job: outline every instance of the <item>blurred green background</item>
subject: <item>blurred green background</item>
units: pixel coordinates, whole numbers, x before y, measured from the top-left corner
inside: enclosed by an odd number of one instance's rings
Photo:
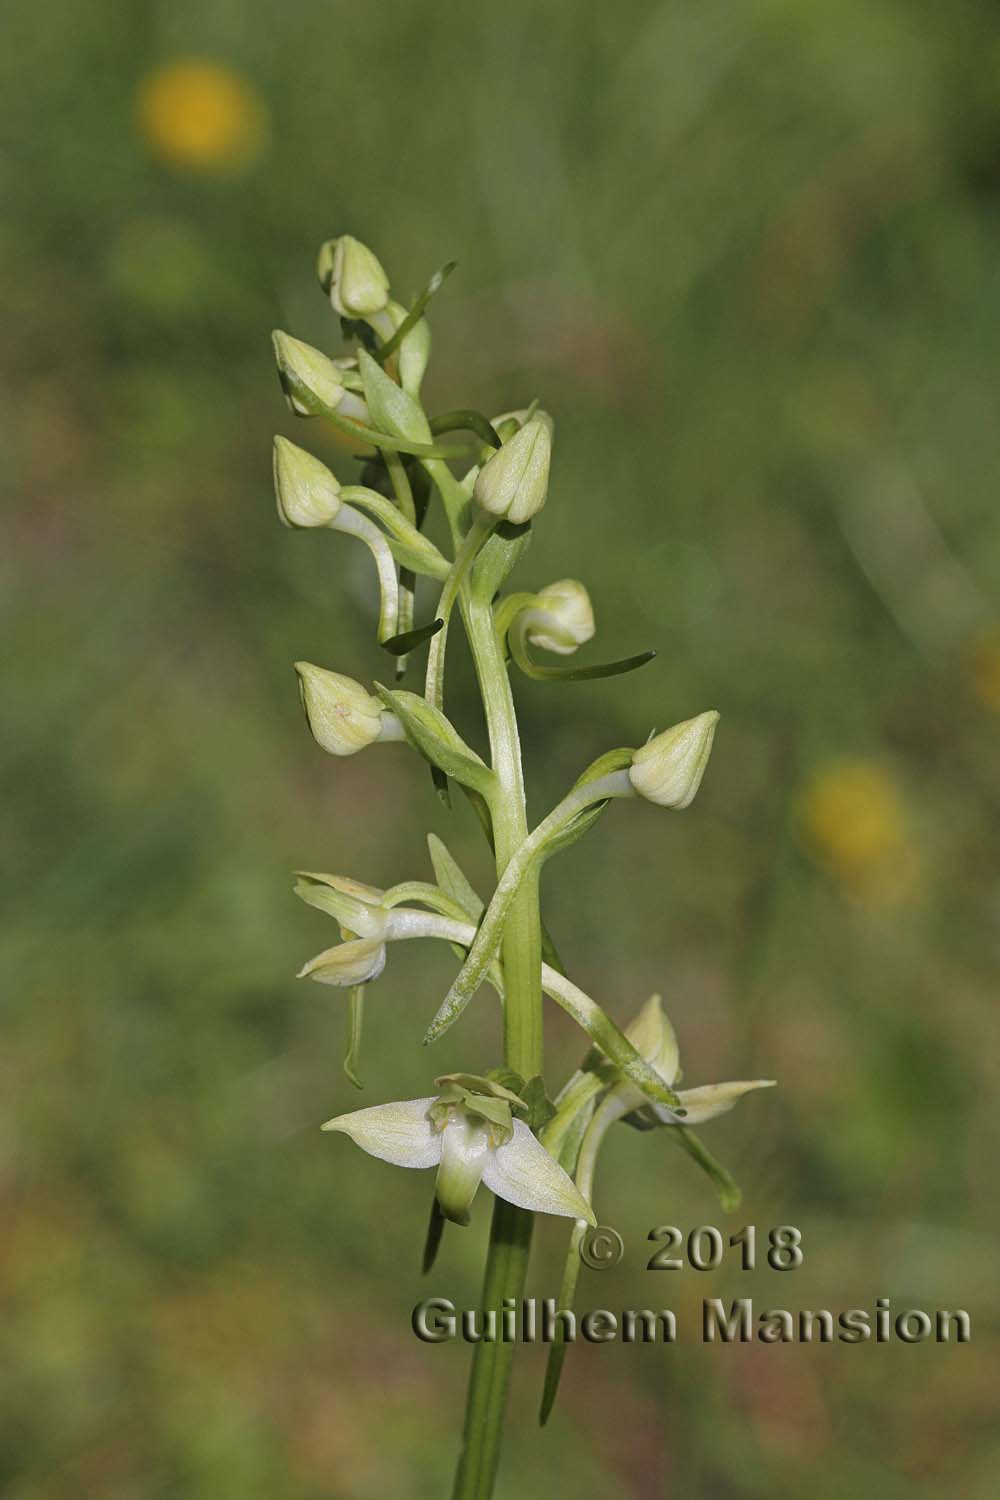
[[[547,917],[572,973],[622,1021],[657,987],[679,1031],[688,1082],[773,1074],[781,1085],[704,1132],[747,1192],[733,1224],[799,1224],[807,1258],[793,1275],[644,1271],[652,1225],[723,1222],[706,1181],[658,1135],[613,1132],[599,1170],[597,1209],[628,1245],[621,1268],[582,1277],[582,1306],[674,1306],[687,1336],[674,1349],[576,1346],[550,1428],[533,1425],[545,1353],[520,1353],[500,1497],[889,1497],[997,1493],[996,1133],[1000,657],[997,372],[1000,43],[995,6],[980,2],[621,0],[615,6],[130,0],[4,6],[2,265],[5,489],[5,1044],[0,1065],[0,1491],[6,1500],[382,1500],[447,1494],[469,1350],[419,1345],[408,1328],[431,1181],[377,1164],[315,1128],[331,1112],[426,1091],[432,1072],[496,1060],[496,1014],[485,996],[431,1056],[417,1045],[454,966],[445,950],[397,953],[370,998],[361,1097],[341,1076],[344,997],[291,978],[333,930],[290,896],[290,869],[332,869],[380,885],[429,874],[423,834],[434,827],[485,886],[489,866],[465,807],[446,815],[413,757],[391,746],[335,763],[315,748],[301,720],[291,662],[300,656],[365,679],[380,673],[366,558],[341,537],[283,532],[270,497],[270,436],[282,429],[356,475],[348,450],[287,417],[270,362],[271,327],[335,348],[338,331],[312,276],[318,242],[348,229],[374,246],[406,299],[449,257],[461,265],[436,303],[428,407],[502,410],[539,394],[557,419],[554,486],[518,583],[584,578],[599,616],[591,659],[657,646],[657,663],[623,680],[552,688],[519,681],[532,810],[540,815],[593,755],[712,705],[724,715],[710,771],[690,813],[621,804],[546,873]],[[768,1307],[966,1307],[974,1319],[969,1347],[704,1348],[696,1338],[701,1297],[746,1295]],[[470,1231],[451,1234],[427,1290],[473,1306],[489,1221],[485,1193]],[[554,1222],[539,1233],[531,1290],[555,1294],[566,1233]],[[581,1036],[550,1012],[548,1079],[557,1085],[581,1053]],[[471,673],[457,652],[453,711],[470,723]]]

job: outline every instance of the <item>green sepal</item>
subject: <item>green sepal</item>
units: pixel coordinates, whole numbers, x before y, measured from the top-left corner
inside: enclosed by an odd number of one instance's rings
[[[373,689],[387,709],[398,716],[409,739],[425,758],[442,773],[463,785],[471,787],[487,799],[492,796],[495,785],[494,775],[472,748],[468,746],[444,714],[419,695],[400,689],[392,690],[376,682]]]
[[[527,1118],[526,1122],[535,1134],[539,1133],[555,1115],[555,1107],[548,1095],[541,1074],[536,1074],[518,1091],[527,1109]]]
[[[506,1067],[498,1066],[487,1070],[486,1077],[490,1080],[519,1096],[523,1094],[524,1084],[524,1079],[515,1071]]]
[[[423,626],[402,632],[380,643],[383,649],[393,656],[403,657],[433,637],[443,626],[443,620],[438,618]]]
[[[432,435],[421,406],[395,382],[366,350],[359,348],[358,359],[368,409],[376,428],[393,437],[419,444],[430,444]]]
[[[449,261],[439,268],[433,273],[423,291],[419,294],[405,317],[391,336],[384,342],[371,350],[375,357],[383,364],[395,352],[422,317],[428,304],[457,266],[458,261]]]

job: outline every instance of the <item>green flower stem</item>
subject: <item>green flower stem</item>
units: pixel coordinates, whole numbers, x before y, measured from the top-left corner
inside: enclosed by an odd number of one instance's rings
[[[493,767],[498,785],[492,808],[498,879],[528,835],[519,735],[502,645],[496,633],[490,604],[470,599],[463,593],[464,613],[489,731]],[[509,914],[502,949],[505,988],[504,1053],[506,1065],[526,1079],[543,1072],[541,927],[537,876],[522,880]],[[513,1355],[513,1344],[481,1342],[476,1346],[468,1391],[463,1437],[452,1500],[489,1500],[495,1484]],[[533,1215],[498,1198],[494,1211],[482,1296],[482,1307],[501,1309],[505,1298],[523,1298],[533,1227]]]

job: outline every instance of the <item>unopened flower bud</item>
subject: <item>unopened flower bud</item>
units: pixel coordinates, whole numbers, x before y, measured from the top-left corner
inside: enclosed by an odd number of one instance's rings
[[[301,697],[311,732],[319,745],[332,755],[347,756],[356,753],[379,738],[382,732],[382,710],[379,701],[354,679],[301,661],[294,664],[299,677]]]
[[[282,436],[276,436],[274,442],[274,479],[279,516],[286,526],[297,528],[327,526],[334,520],[341,508],[339,482],[329,469],[311,454]]]
[[[290,407],[297,415],[308,416],[314,413],[316,404],[336,410],[345,396],[343,375],[334,362],[318,349],[279,330],[275,330],[272,335],[273,346],[280,379]]]
[[[594,637],[595,623],[591,602],[585,586],[577,580],[567,579],[547,585],[538,593],[539,604],[524,612],[522,618],[530,644],[558,654],[569,654]]]
[[[698,789],[708,760],[719,715],[716,711],[708,711],[664,731],[634,753],[629,771],[630,782],[640,795],[660,805],[679,810],[689,807]]]
[[[328,292],[334,309],[341,317],[367,319],[385,308],[389,294],[389,282],[383,267],[370,249],[352,236],[344,235],[326,242],[320,249],[317,265],[317,272],[324,291]]]
[[[531,519],[542,507],[546,501],[551,451],[552,421],[543,414],[537,414],[509,438],[494,452],[483,466],[476,479],[474,493],[476,501],[486,510],[515,524],[521,524]]]

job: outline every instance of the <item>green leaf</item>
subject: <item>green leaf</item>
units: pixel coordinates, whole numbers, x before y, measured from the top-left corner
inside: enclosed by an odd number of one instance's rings
[[[426,418],[420,405],[387,375],[375,359],[362,348],[358,352],[359,367],[369,412],[376,428],[394,437],[420,444],[430,444],[432,435]]]
[[[539,1074],[534,1076],[520,1089],[520,1095],[527,1106],[527,1123],[534,1133],[538,1134],[555,1115],[555,1107],[546,1091],[543,1078]]]
[[[396,350],[422,317],[428,304],[457,266],[457,261],[449,261],[434,272],[424,289],[415,300],[405,319],[399,325],[391,337],[372,351],[377,359],[383,364]]]
[[[433,833],[429,833],[427,839],[429,854],[437,883],[461,908],[472,923],[476,923],[486,907],[441,839]]]
[[[644,665],[656,657],[656,650],[649,650],[630,657],[609,662],[579,666],[544,666],[534,661],[520,632],[514,629],[509,636],[511,653],[520,670],[532,680],[557,683],[593,680],[626,674]]]
[[[443,620],[435,619],[426,625],[402,632],[380,643],[383,649],[393,656],[404,656],[434,636],[443,626]]]
[[[409,739],[431,764],[446,776],[474,790],[487,799],[493,795],[496,783],[493,773],[461,737],[444,714],[420,696],[405,690],[391,690],[375,682],[375,691],[385,707],[398,716]]]

